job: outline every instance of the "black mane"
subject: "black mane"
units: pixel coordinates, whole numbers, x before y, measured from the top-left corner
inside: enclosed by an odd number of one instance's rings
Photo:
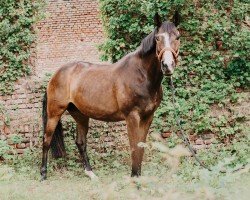
[[[155,34],[157,33],[157,29],[155,28],[156,29],[152,32],[142,40],[141,44],[138,50],[138,54],[142,57],[146,56],[152,53],[156,48]]]
[[[146,56],[152,53],[153,52],[155,52],[156,46],[155,36],[157,33],[158,32],[158,28],[155,28],[150,34],[143,39],[139,48],[138,49],[138,54],[142,57]],[[160,29],[164,32],[168,32],[169,34],[176,28],[174,24],[175,23],[169,22],[163,22],[161,25]]]

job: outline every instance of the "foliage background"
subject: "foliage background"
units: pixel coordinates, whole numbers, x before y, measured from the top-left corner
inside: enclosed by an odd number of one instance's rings
[[[245,1],[236,0],[232,1],[227,1],[221,0],[215,1],[197,0],[173,0],[169,1],[163,0],[100,0],[102,18],[106,33],[107,39],[100,47],[103,53],[102,59],[108,59],[114,62],[126,54],[136,49],[139,45],[142,39],[154,29],[153,18],[156,12],[160,14],[164,20],[171,20],[175,10],[179,11],[181,18],[179,29],[181,33],[181,59],[174,75],[174,80],[177,90],[176,90],[178,109],[178,113],[182,119],[182,124],[186,132],[190,134],[196,134],[212,133],[216,134],[221,141],[234,138],[236,135],[241,137],[240,133],[247,133],[247,128],[242,126],[242,122],[249,120],[249,116],[243,116],[234,109],[235,105],[242,100],[243,93],[238,93],[243,91],[245,92],[249,90],[249,74],[250,70],[249,59],[250,36],[249,31],[249,20],[248,16],[249,8],[249,4]],[[176,131],[171,126],[175,123],[173,106],[170,101],[171,94],[168,85],[167,80],[164,80],[164,99],[160,107],[157,111],[154,123],[155,123],[160,131],[168,131],[172,132]],[[221,111],[219,115],[215,116],[213,111]]]
[[[0,94],[11,93],[13,84],[19,78],[27,75],[31,73],[31,68],[29,64],[29,59],[31,47],[32,43],[34,42],[36,37],[35,32],[34,25],[42,16],[41,9],[44,5],[44,1],[42,0],[35,1],[31,0],[23,0],[19,1],[13,0],[0,0],[0,54]]]

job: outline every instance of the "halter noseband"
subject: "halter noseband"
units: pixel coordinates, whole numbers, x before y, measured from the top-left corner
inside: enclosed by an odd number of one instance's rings
[[[164,52],[169,51],[171,51],[174,57],[175,61],[176,62],[177,62],[179,51],[175,52],[172,48],[168,47],[166,47],[162,49],[159,53],[160,54],[156,53],[159,61],[161,61],[162,57],[164,53]]]

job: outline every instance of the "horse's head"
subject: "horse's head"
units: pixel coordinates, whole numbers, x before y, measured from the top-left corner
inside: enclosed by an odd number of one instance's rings
[[[161,69],[164,75],[172,75],[172,74],[177,63],[179,51],[180,42],[179,37],[180,39],[180,34],[176,27],[177,25],[173,23],[169,22],[161,22],[160,18],[158,14],[156,14],[155,18],[156,30],[155,34],[156,46],[156,54],[161,65]]]

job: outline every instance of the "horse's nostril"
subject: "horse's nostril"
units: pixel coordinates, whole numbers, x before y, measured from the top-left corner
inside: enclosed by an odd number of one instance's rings
[[[172,71],[168,68],[166,68],[166,72],[169,73]]]
[[[163,62],[165,61],[161,61],[161,63],[162,67],[167,68],[169,66],[165,63]]]

